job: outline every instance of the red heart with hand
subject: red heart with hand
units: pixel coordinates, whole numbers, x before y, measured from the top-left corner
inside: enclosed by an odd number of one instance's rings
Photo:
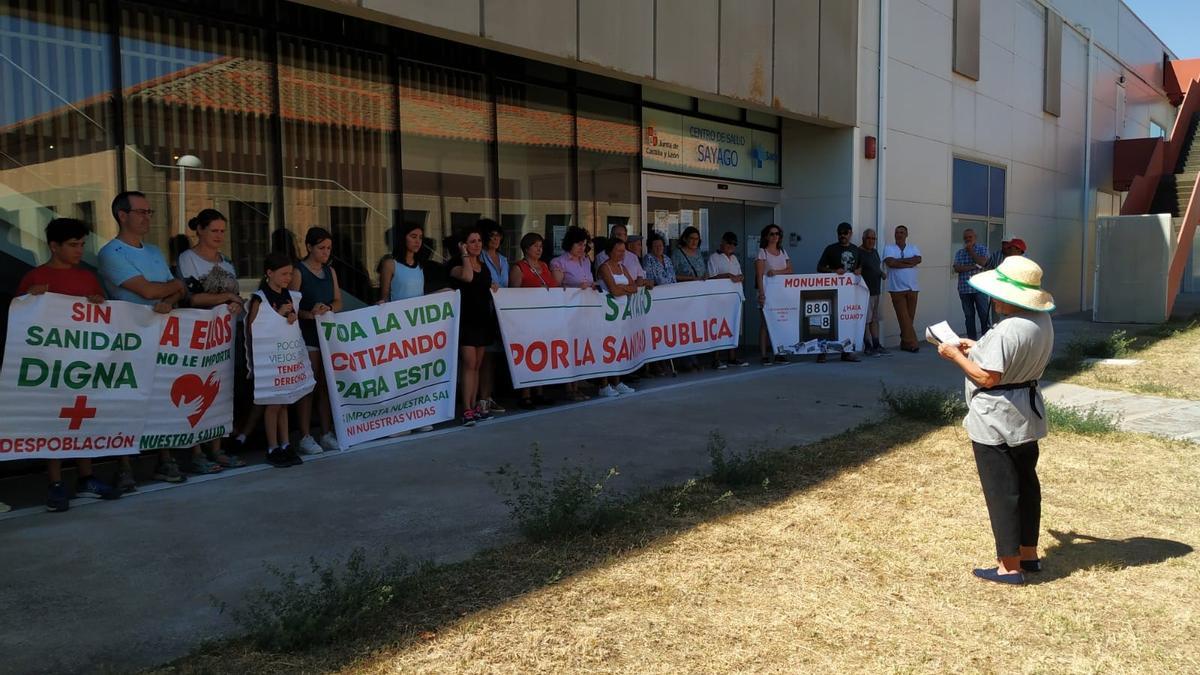
[[[207,410],[216,399],[220,389],[220,382],[215,371],[208,375],[207,380],[201,380],[199,376],[190,373],[180,376],[172,385],[170,393],[170,400],[177,408],[185,404],[194,406],[194,410],[187,418],[191,426],[195,427],[202,418]]]

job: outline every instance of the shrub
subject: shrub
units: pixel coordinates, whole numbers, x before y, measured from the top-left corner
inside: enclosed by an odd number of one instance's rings
[[[762,485],[765,489],[769,484],[770,477],[777,471],[779,459],[777,455],[754,450],[749,450],[740,453],[728,450],[726,441],[718,431],[712,431],[709,436],[708,449],[712,469],[711,478],[717,484],[735,487],[751,485]]]
[[[259,587],[247,593],[245,606],[232,610],[232,618],[259,648],[278,651],[296,650],[331,641],[335,638],[359,629],[377,619],[395,599],[400,585],[408,575],[408,562],[402,558],[391,558],[385,551],[376,562],[369,561],[363,549],[357,548],[343,561],[335,559],[323,565],[310,557],[311,578],[301,580],[295,569],[284,571],[268,564],[267,569],[278,581],[278,589]],[[216,602],[222,612],[225,608],[224,603]]]
[[[1086,435],[1105,435],[1119,431],[1120,417],[1102,411],[1093,406],[1087,409],[1063,406],[1047,403],[1046,407],[1047,421],[1050,428],[1055,431],[1061,431]]]
[[[509,464],[502,465],[495,474],[507,478],[494,481],[492,486],[505,497],[504,502],[522,534],[535,542],[584,532],[599,533],[615,525],[623,516],[623,502],[605,491],[608,481],[619,474],[614,467],[603,473],[590,472],[578,467],[566,467],[550,479],[545,478],[540,450],[535,443],[531,451],[530,468],[528,474],[516,470]]]
[[[1065,352],[1069,358],[1076,361],[1087,358],[1121,358],[1129,354],[1131,345],[1135,342],[1135,338],[1128,337],[1125,330],[1117,330],[1104,337],[1084,336],[1076,336],[1069,341],[1065,348]]]
[[[884,387],[881,396],[881,401],[887,405],[893,413],[901,417],[939,425],[958,421],[967,414],[967,405],[960,394],[934,388],[908,388],[892,391]]]

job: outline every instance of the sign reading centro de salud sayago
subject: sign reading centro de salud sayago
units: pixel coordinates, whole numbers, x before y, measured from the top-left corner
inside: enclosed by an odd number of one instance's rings
[[[455,291],[431,294],[319,317],[317,327],[337,437],[342,448],[374,439],[451,419],[454,415],[458,341],[459,293]]]
[[[730,179],[770,183],[779,183],[778,134],[725,123],[716,122],[652,108],[643,108],[643,168]]]
[[[168,315],[156,314],[147,306],[117,301],[94,304],[76,297],[48,293],[18,297],[12,304],[0,388],[0,459],[92,457],[136,453],[142,448],[185,447],[222,435],[232,422],[232,322],[225,306],[210,310],[177,310]]]
[[[741,284],[722,279],[666,285],[620,297],[585,289],[501,288],[493,295],[514,387],[523,387],[570,382],[594,377],[623,375],[648,362],[738,346],[743,297]]]
[[[860,276],[852,274],[809,274],[805,275],[779,275],[765,278],[764,319],[776,354],[815,354],[829,352],[849,352],[861,350],[866,321],[866,309],[870,297],[869,290]]]

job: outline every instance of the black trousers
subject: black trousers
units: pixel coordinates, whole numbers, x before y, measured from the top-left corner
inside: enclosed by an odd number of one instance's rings
[[[998,557],[1014,557],[1019,555],[1019,546],[1037,546],[1040,524],[1041,494],[1036,468],[1039,454],[1038,443],[1034,441],[1020,446],[972,444],[977,467],[993,533]]]

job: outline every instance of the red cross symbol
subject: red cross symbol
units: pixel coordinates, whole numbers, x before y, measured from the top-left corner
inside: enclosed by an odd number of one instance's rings
[[[96,408],[92,407],[87,407],[87,396],[77,396],[73,407],[63,407],[60,411],[59,417],[70,420],[68,430],[78,430],[81,426],[83,420],[88,419],[95,418],[96,414]]]

